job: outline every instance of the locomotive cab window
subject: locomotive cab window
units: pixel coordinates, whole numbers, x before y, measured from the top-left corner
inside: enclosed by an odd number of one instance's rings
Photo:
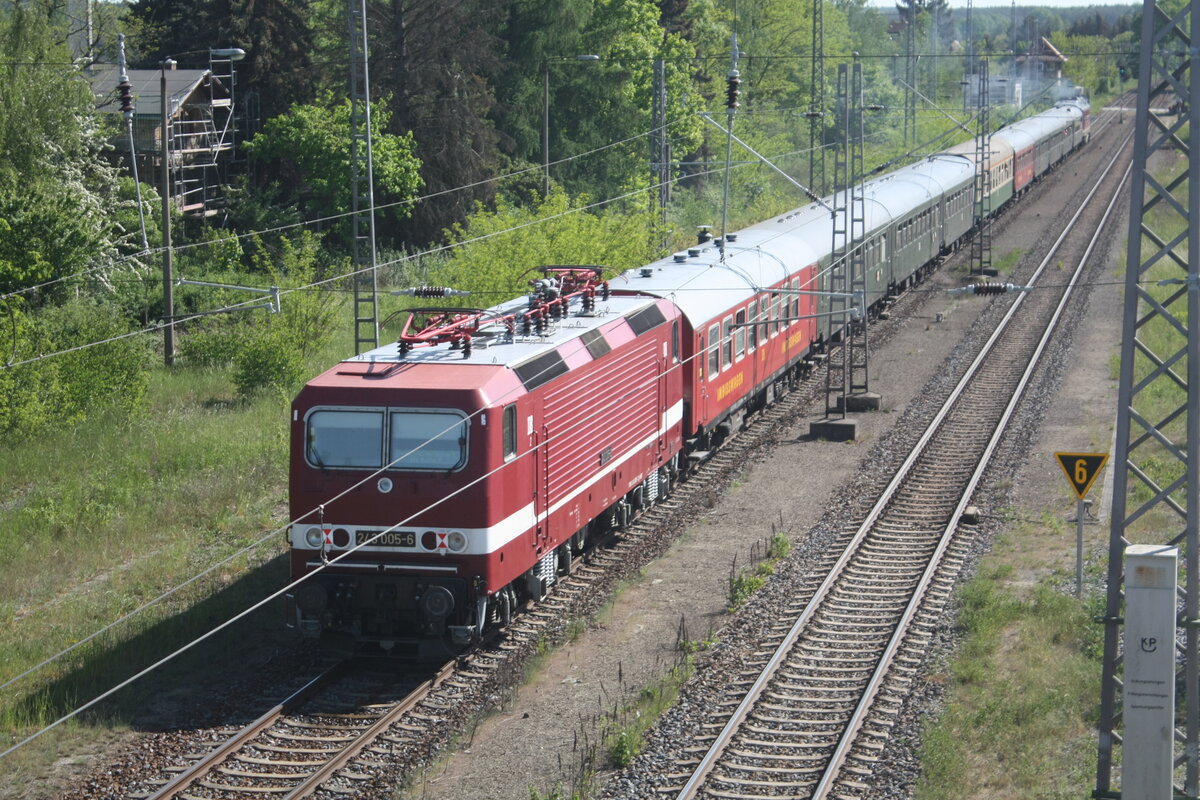
[[[459,469],[466,463],[468,422],[463,412],[444,409],[322,408],[310,412],[306,419],[306,458],[309,464],[320,469],[386,469],[445,471]]]
[[[389,469],[398,469],[451,471],[459,468],[465,464],[467,452],[467,421],[461,412],[422,410],[393,411],[390,415]]]
[[[307,436],[306,457],[310,464],[320,468],[377,468],[382,466],[384,414],[380,409],[342,410],[316,410],[307,418]]]

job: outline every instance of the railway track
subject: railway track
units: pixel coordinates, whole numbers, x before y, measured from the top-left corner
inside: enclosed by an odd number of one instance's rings
[[[1085,209],[1107,204],[1106,219],[1124,179],[1116,165],[1127,148],[1123,143],[1085,202],[1030,279],[1031,284],[1058,282],[1061,273],[1046,268],[1063,247],[1084,252],[1068,285],[1020,295],[866,517],[845,530],[834,561],[803,586],[795,601],[778,615],[779,622],[704,726],[703,738],[679,754],[673,772],[657,786],[660,795],[679,798],[856,797],[863,793],[910,687],[966,557],[970,536],[957,534],[964,511],[1066,305],[1105,222],[1079,233]]]
[[[654,558],[689,519],[689,510],[778,430],[823,389],[823,376],[819,370],[754,419],[754,423],[699,466],[667,499],[648,509],[626,529],[601,542],[562,579],[544,601],[515,618],[497,641],[458,661],[421,676],[364,674],[342,664],[314,679],[300,691],[166,779],[160,778],[155,789],[138,793],[142,798],[207,798],[347,796],[386,785],[399,769],[392,760],[401,750],[427,752],[446,740],[473,711],[451,709],[460,698],[493,695],[506,690],[504,674],[522,670],[526,657],[544,640],[557,637],[570,619],[588,613],[590,598],[608,596],[605,587]],[[865,581],[833,604],[825,616],[829,639],[843,636],[842,631],[862,628],[855,598],[900,580],[892,576],[900,564],[894,556],[880,555],[883,560],[873,567],[869,559],[855,563]],[[846,702],[836,699],[838,684],[860,680],[866,661],[861,657],[836,656],[843,666],[824,669],[824,677],[802,690],[827,701],[827,706],[806,705],[821,722],[833,719]],[[943,578],[933,583],[932,596],[948,597],[949,583]],[[902,648],[891,661],[902,664],[914,656]],[[904,541],[908,523],[902,519],[893,535]],[[809,659],[828,661],[819,646]],[[747,772],[765,777],[761,763]],[[684,765],[675,778],[690,774],[691,767]],[[895,604],[882,601],[872,604],[882,610]],[[821,588],[815,585],[800,595],[814,595]],[[792,745],[780,744],[779,752],[792,753]],[[879,700],[886,704],[890,695],[882,690]],[[920,648],[919,639],[904,646]],[[717,792],[712,796],[747,796]]]
[[[344,662],[331,667],[248,725],[228,735],[218,746],[193,758],[189,764],[177,767],[171,777],[157,779],[155,788],[136,793],[144,800],[274,798],[349,795],[388,772],[385,756],[440,734],[432,732],[454,716],[442,712],[462,693],[494,691],[492,678],[508,669],[520,670],[525,655],[584,610],[587,596],[607,594],[600,584],[610,583],[652,559],[671,540],[670,529],[683,525],[690,505],[712,491],[713,483],[730,472],[824,386],[816,372],[797,384],[794,390],[753,418],[753,423],[700,465],[663,500],[644,511],[631,525],[597,543],[544,600],[523,610],[501,634],[471,654],[423,674],[372,671]]]

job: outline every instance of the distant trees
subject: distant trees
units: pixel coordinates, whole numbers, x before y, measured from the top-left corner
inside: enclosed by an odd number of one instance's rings
[[[351,210],[350,153],[350,105],[348,100],[338,101],[326,93],[313,104],[296,105],[286,112],[267,121],[262,132],[244,146],[251,157],[269,168],[261,171],[275,177],[276,184],[290,201],[320,216],[343,215]],[[414,142],[411,132],[401,135],[385,133],[391,115],[385,99],[372,103],[372,132],[374,195],[376,205],[386,207],[378,216],[381,221],[390,219],[394,223],[411,216],[412,206],[402,201],[411,199],[421,185],[420,162],[413,154]],[[338,226],[346,230],[345,220]]]

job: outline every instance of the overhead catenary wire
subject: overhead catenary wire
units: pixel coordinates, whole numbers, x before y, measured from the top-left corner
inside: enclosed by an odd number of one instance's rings
[[[163,593],[156,598],[145,603],[133,611],[62,651],[24,672],[0,686],[0,690],[6,687],[37,670],[68,654],[78,647],[92,640],[98,636],[161,601],[171,596],[181,589],[192,583],[232,559],[260,545],[272,537],[296,522],[293,520],[263,536],[260,540],[214,566],[207,569],[177,586]],[[831,264],[827,269],[809,279],[804,285],[806,287],[811,285],[814,280],[835,266]],[[305,287],[298,287],[287,291],[298,291],[319,288],[319,284],[312,284]],[[100,344],[135,335],[139,332],[131,332],[120,337],[96,343]],[[872,296],[885,294],[880,292],[871,292]],[[761,287],[753,287],[757,291],[761,291]],[[334,497],[327,502],[332,502],[338,498]],[[245,301],[249,304],[254,301]],[[798,153],[805,151],[792,151]],[[368,476],[367,480],[374,476]],[[497,232],[497,235],[504,232]]]
[[[656,191],[665,183],[672,183],[719,172],[714,169],[690,174],[627,192],[621,195],[570,209],[501,230],[431,248],[372,266],[339,274],[298,287],[294,287],[280,291],[281,296],[338,282],[372,270],[396,265],[511,233],[573,214],[580,213],[622,201],[652,191]],[[229,312],[256,306],[257,298],[229,305],[213,310],[182,315],[172,320],[145,326],[141,329],[19,360],[14,360],[0,365],[0,369],[15,368],[69,353],[75,352],[111,343],[135,336],[159,332],[169,325],[179,324],[209,315]],[[9,296],[0,296],[1,301]]]
[[[289,592],[322,571],[395,529],[410,522],[418,516],[449,501],[510,465],[511,460],[489,471],[378,533],[370,539],[352,547],[327,560],[319,567],[291,582],[133,675],[0,752],[0,760],[52,730],[85,712],[147,675]],[[559,438],[611,411],[637,390],[662,379],[663,375],[655,375],[644,382],[628,388],[625,393],[593,409],[576,424],[544,440],[520,455],[518,459],[530,457]],[[305,514],[309,515],[355,490],[428,444],[436,440],[435,436],[417,445]],[[702,357],[718,345],[713,345],[686,359],[682,359],[668,370],[682,369],[691,359]],[[486,409],[480,409],[466,419],[471,419]],[[453,430],[461,421],[442,432]],[[504,396],[517,392],[515,387]]]
[[[472,487],[506,466],[502,465],[448,495],[378,533],[370,539],[348,549],[318,568],[254,605],[189,643],[147,668],[80,707],[0,754],[2,758],[48,731],[88,709],[150,672],[202,642],[298,585],[326,567],[334,564],[362,547],[367,546],[376,539]],[[452,430],[461,423],[456,423],[440,433],[415,446],[365,477],[357,483],[294,520],[266,535],[262,539],[230,558],[256,547],[268,538],[298,522],[302,518],[310,515],[328,503],[334,502],[437,439],[443,434]],[[528,450],[521,458],[533,455],[541,447],[546,446],[557,438],[573,431],[579,426],[590,422],[592,417],[609,412],[613,405],[624,402],[633,392],[652,381],[659,380],[662,376],[655,376],[643,384],[631,388],[623,395],[615,399],[607,406],[595,409],[592,414]],[[682,359],[668,370],[680,369],[692,359],[706,357],[721,346],[719,342],[711,342],[688,359]],[[42,664],[29,670],[0,687],[4,688],[57,657],[53,657]],[[158,600],[146,604],[113,624],[117,624]],[[755,292],[762,292],[764,288],[750,285]],[[707,268],[720,268],[724,265],[709,264]],[[467,418],[471,418],[485,410],[481,409]],[[756,319],[750,324],[761,324],[762,320]]]

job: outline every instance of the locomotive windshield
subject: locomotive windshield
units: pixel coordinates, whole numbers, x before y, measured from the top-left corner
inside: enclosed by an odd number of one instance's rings
[[[466,464],[468,423],[461,411],[404,409],[319,409],[309,413],[307,420],[306,455],[309,463],[319,468],[376,469],[380,468],[434,471],[454,471]]]

